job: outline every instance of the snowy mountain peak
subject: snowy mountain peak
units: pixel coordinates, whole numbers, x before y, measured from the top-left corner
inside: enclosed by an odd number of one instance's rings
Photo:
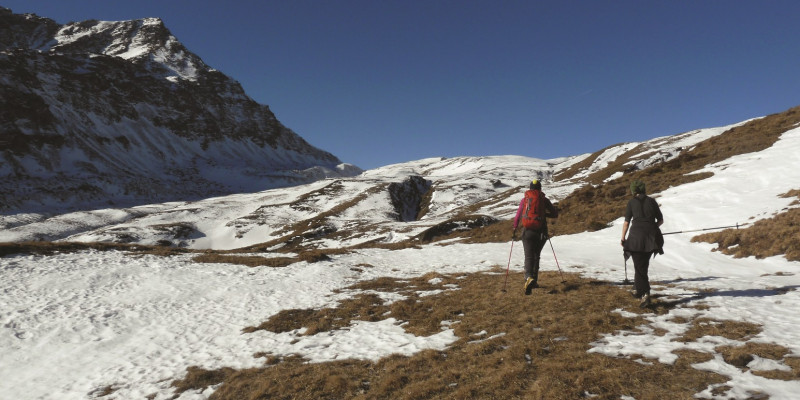
[[[48,50],[62,53],[99,54],[117,57],[137,63],[145,64],[147,68],[154,72],[159,72],[166,77],[176,77],[193,81],[197,80],[199,73],[210,69],[199,57],[186,49],[171,33],[160,18],[144,18],[146,19],[112,22],[91,20],[64,25],[55,35],[55,43]]]
[[[332,154],[316,148],[281,123],[266,105],[258,104],[248,96],[238,82],[210,67],[178,41],[159,18],[114,22],[90,20],[63,25],[32,14],[18,15],[5,8],[0,14],[0,202],[0,209],[10,211],[48,210],[52,212],[124,204],[129,205],[175,200],[182,200],[295,185],[329,177],[351,176],[360,172],[357,167],[344,165]]]

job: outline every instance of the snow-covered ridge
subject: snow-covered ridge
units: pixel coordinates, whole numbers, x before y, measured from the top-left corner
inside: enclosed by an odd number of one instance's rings
[[[545,160],[519,156],[430,158],[380,167],[350,178],[343,179],[330,170],[317,167],[301,172],[324,180],[287,189],[278,188],[245,195],[233,195],[190,202],[175,202],[123,209],[101,209],[38,219],[30,223],[24,223],[11,216],[5,218],[7,229],[0,234],[0,241],[47,240],[135,242],[145,244],[166,244],[197,249],[236,249],[280,239],[290,226],[300,228],[323,221],[315,238],[306,238],[308,247],[335,248],[375,241],[391,243],[409,239],[456,216],[476,204],[483,204],[472,212],[501,220],[511,218],[518,203],[517,191],[527,186],[532,178],[543,180],[548,197],[557,202],[585,184],[581,177],[600,171],[623,154],[645,167],[671,159],[700,142],[727,131],[731,126],[698,130],[639,143],[630,143],[609,148],[580,174],[566,181],[555,181],[553,177],[586,158],[581,156]],[[206,167],[202,169],[204,177],[230,180],[247,169],[245,164],[226,169]],[[417,193],[418,189],[396,192],[397,188],[425,188],[427,193]],[[178,225],[185,228],[178,231],[164,229],[164,225]],[[414,221],[413,214],[423,207],[425,215]],[[337,214],[329,215],[330,210],[344,206]],[[638,149],[637,153],[630,155],[631,149]],[[411,197],[398,199],[398,194]],[[213,150],[223,152],[224,146]]]
[[[641,170],[656,164],[671,160],[683,153],[692,149],[696,144],[721,134],[732,128],[746,124],[753,119],[725,126],[700,129],[674,135],[659,137],[642,142],[633,142],[623,143],[606,148],[595,157],[590,164],[569,178],[573,181],[582,181],[603,170],[616,161],[621,160],[623,166],[628,170]],[[618,171],[606,177],[605,182],[623,176],[623,171]],[[589,159],[593,154],[583,154],[573,164]]]
[[[157,18],[128,21],[85,21],[62,25],[34,15],[16,15],[5,9],[0,15],[4,33],[0,39],[0,98],[10,101],[4,120],[0,120],[0,210],[9,213],[32,211],[57,213],[69,210],[127,206],[175,200],[193,200],[232,193],[251,192],[306,183],[323,178],[356,175],[361,170],[310,144],[280,122],[269,108],[250,99],[238,82],[207,66],[198,56],[188,51]]]
[[[86,21],[64,25],[57,33],[52,44],[42,49],[57,52],[74,52],[109,55],[137,62],[149,62],[162,67],[166,71],[165,78],[176,77],[196,82],[201,71],[210,69],[201,59],[187,50],[168,30],[160,18],[146,18],[141,20],[119,21]]]

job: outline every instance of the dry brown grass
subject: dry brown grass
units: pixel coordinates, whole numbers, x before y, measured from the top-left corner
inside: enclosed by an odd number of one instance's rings
[[[594,185],[600,185],[614,174],[618,172],[622,172],[626,174],[636,171],[636,167],[631,164],[639,159],[633,157],[639,155],[644,151],[644,147],[640,144],[632,148],[621,154],[603,168],[592,173],[582,180]],[[566,180],[572,178],[579,173],[590,167],[602,153],[611,148],[622,145],[616,144],[594,153],[586,159],[557,174],[554,178],[560,180]]]
[[[300,249],[298,256],[288,257],[269,257],[234,254],[237,250],[220,251],[208,250],[193,250],[164,246],[154,246],[134,244],[103,242],[57,242],[42,241],[38,242],[18,242],[0,243],[0,257],[17,254],[30,254],[51,255],[59,253],[69,253],[86,250],[111,251],[126,251],[135,256],[147,254],[165,257],[188,253],[198,253],[191,261],[199,263],[221,263],[236,264],[251,267],[284,267],[294,263],[304,261],[310,263],[329,260],[332,255],[349,253],[350,249],[328,249],[322,250],[312,249],[306,250]]]
[[[190,252],[190,250],[172,247],[103,242],[93,242],[89,243],[79,242],[60,242],[38,241],[36,242],[6,242],[0,243],[0,257],[15,254],[31,254],[50,255],[58,253],[69,253],[86,250],[109,251],[128,251],[137,254],[149,254],[166,256]]]
[[[172,386],[175,387],[178,392],[183,392],[190,389],[198,387],[207,387],[218,383],[233,374],[235,370],[228,368],[224,368],[217,370],[205,370],[195,367],[189,367],[187,370],[188,372],[186,376],[183,380],[179,380],[172,382]]]
[[[97,389],[89,393],[90,396],[94,397],[99,398],[111,395],[116,392],[119,388],[114,386],[115,385],[109,385]]]
[[[441,240],[459,237],[474,237],[479,235],[487,227],[501,222],[492,217],[481,215],[465,215],[452,218],[430,227],[415,237],[422,242],[426,243],[437,240]]]
[[[778,361],[792,369],[788,371],[782,370],[749,371],[755,375],[761,376],[768,379],[787,380],[800,380],[800,358],[794,357],[787,357],[790,352],[786,347],[769,343],[760,343],[748,342],[741,346],[721,346],[714,349],[721,354],[726,362],[743,370],[748,371],[747,365],[757,356],[766,359]]]
[[[324,236],[333,240],[354,234],[354,232],[341,233],[330,227],[327,219],[340,214],[364,200],[369,196],[387,189],[388,184],[379,184],[347,201],[343,202],[328,210],[320,213],[312,218],[296,222],[284,228],[285,234],[277,239],[236,250],[240,252],[264,252],[276,246],[280,246],[279,252],[304,252],[306,241]],[[317,191],[308,193],[301,199],[293,203],[292,206],[301,209],[307,209],[303,202],[315,196],[326,195],[338,192],[342,186],[339,180]]]
[[[682,337],[674,340],[684,342],[693,342],[704,336],[719,336],[733,340],[746,341],[762,331],[759,325],[746,322],[729,320],[719,321],[706,318],[699,318],[692,321],[692,326],[686,331]]]
[[[329,308],[318,310],[283,310],[257,327],[247,327],[243,329],[243,333],[250,333],[260,330],[266,330],[279,333],[306,328],[305,335],[313,335],[320,332],[324,332],[349,326],[351,320],[376,321],[384,319],[383,315],[389,308],[383,305],[380,297],[374,294],[365,294],[357,296],[345,302],[343,307]]]
[[[235,255],[223,254],[210,252],[195,256],[192,260],[193,262],[204,263],[225,263],[242,265],[250,267],[266,266],[269,267],[284,267],[299,261],[297,258],[283,257],[273,257],[251,256]]]
[[[768,379],[787,380],[800,380],[800,358],[796,357],[785,357],[782,361],[783,363],[791,368],[791,371],[774,370],[766,371],[750,371],[755,375],[761,376]]]
[[[192,261],[200,263],[221,263],[236,264],[251,267],[256,267],[263,266],[281,268],[297,262],[303,261],[311,263],[330,260],[331,255],[348,253],[350,251],[346,249],[335,249],[315,250],[303,250],[295,257],[274,257],[254,256],[238,254],[230,254],[239,252],[235,250],[225,251],[217,251],[207,250],[193,258]]]
[[[723,359],[729,364],[736,366],[740,368],[744,368],[757,356],[768,359],[779,361],[783,359],[790,351],[783,346],[769,343],[759,343],[749,342],[742,346],[721,346],[714,349],[719,353],[723,355]]]
[[[730,229],[696,236],[692,238],[692,242],[701,242],[716,243],[718,247],[714,250],[739,258],[753,256],[759,259],[783,254],[789,261],[800,261],[800,239],[800,209],[795,208],[779,214],[772,218],[757,221],[749,227],[744,229]]]
[[[507,200],[510,198],[517,198],[517,202],[521,199],[525,186],[517,186],[491,196],[481,201],[462,208],[458,210],[458,216],[464,216],[474,214],[478,214],[483,207],[492,206]]]
[[[593,153],[583,160],[570,166],[570,167],[560,172],[552,177],[556,180],[561,181],[571,179],[581,172],[591,167],[594,162],[606,151],[612,148],[622,145],[624,143],[619,143],[607,147]]]
[[[800,189],[794,189],[792,190],[791,190],[786,193],[780,195],[779,197],[786,198],[796,197],[799,199],[797,199],[789,205],[796,205],[800,204]]]
[[[599,178],[607,177],[616,172],[626,172],[623,166],[614,164],[588,179],[591,184],[577,190],[558,203],[560,214],[559,221],[561,233],[575,233],[602,228],[622,215],[626,202],[630,198],[629,183],[636,178],[646,182],[649,194],[659,192],[675,186],[692,182],[710,177],[711,173],[697,174],[693,173],[711,163],[722,161],[735,155],[761,151],[773,145],[783,133],[795,127],[800,121],[800,107],[795,107],[784,112],[768,116],[731,129],[720,135],[702,142],[674,159],[642,170],[627,173],[621,177],[605,183]]]
[[[444,351],[427,350],[409,357],[393,355],[376,362],[349,360],[312,364],[296,357],[278,357],[262,350],[256,356],[265,357],[265,367],[216,374],[194,367],[180,383],[182,389],[201,388],[211,384],[222,383],[210,399],[432,399],[494,398],[575,399],[594,393],[601,399],[615,399],[625,395],[640,399],[688,399],[711,384],[725,382],[728,378],[691,368],[691,364],[709,358],[705,354],[689,351],[678,352],[680,359],[673,366],[655,362],[649,365],[587,352],[591,343],[606,333],[634,329],[645,322],[641,317],[625,318],[612,310],[622,307],[637,313],[642,312],[624,288],[572,275],[563,284],[557,272],[543,271],[540,281],[543,285],[530,296],[523,296],[521,273],[510,275],[507,293],[501,292],[505,278],[503,268],[497,267],[494,272],[456,276],[432,274],[409,280],[385,278],[360,283],[349,289],[369,292],[344,301],[334,309],[314,310],[287,310],[271,318],[259,327],[247,330],[266,329],[281,333],[307,327],[305,335],[348,326],[352,320],[374,320],[392,317],[407,322],[404,329],[417,335],[428,335],[442,331],[442,321],[449,321],[459,339]],[[399,292],[407,299],[387,305],[373,292]],[[440,294],[422,296],[417,292],[445,288]],[[461,290],[448,290],[449,285],[457,285]],[[440,283],[431,283],[433,277],[441,279]]]
[[[714,175],[710,172],[694,173],[709,164],[721,161],[736,155],[760,151],[772,146],[782,134],[800,122],[800,106],[778,114],[774,114],[731,129],[722,134],[700,143],[672,160],[638,171],[633,171],[625,164],[633,154],[641,152],[639,146],[623,154],[605,168],[592,174],[585,179],[589,184],[575,191],[557,203],[559,213],[557,233],[551,228],[551,234],[569,234],[604,229],[614,220],[622,216],[627,202],[630,198],[630,182],[635,179],[646,181],[648,193],[660,192],[672,187],[705,179]],[[474,235],[480,237],[475,241],[508,241],[512,224],[508,222],[502,226],[496,226],[485,232]],[[566,180],[591,165],[606,148],[593,154],[583,161],[557,175],[555,179]],[[607,182],[603,181],[617,172],[624,172],[623,176]],[[518,187],[497,195],[509,196],[519,192]],[[470,237],[470,234],[462,232],[456,236]],[[473,206],[470,211],[479,209]]]

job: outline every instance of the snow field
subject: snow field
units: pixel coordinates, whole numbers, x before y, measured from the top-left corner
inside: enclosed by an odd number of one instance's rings
[[[252,357],[257,351],[278,355],[299,354],[316,362],[346,358],[376,359],[398,351],[410,354],[425,348],[442,349],[456,339],[444,320],[442,332],[426,338],[407,335],[394,319],[374,323],[356,322],[347,329],[305,337],[298,332],[241,334],[243,328],[259,324],[284,309],[329,307],[353,292],[333,292],[362,280],[384,277],[415,277],[433,271],[445,274],[479,272],[507,264],[510,242],[468,245],[455,243],[448,246],[431,245],[416,249],[396,250],[366,249],[314,264],[300,262],[284,268],[249,268],[237,265],[192,263],[189,255],[167,257],[131,256],[121,252],[84,252],[46,256],[20,255],[0,258],[0,350],[0,393],[13,399],[87,399],[89,394],[111,385],[117,398],[139,398],[153,394],[157,400],[172,397],[171,380],[181,378],[189,365],[210,369],[225,367],[242,368],[260,365],[263,360]],[[665,253],[651,261],[650,276],[654,294],[663,298],[686,298],[686,307],[677,307],[665,315],[647,315],[649,323],[636,332],[610,332],[596,341],[590,351],[614,357],[642,358],[641,363],[673,363],[675,350],[683,348],[712,353],[714,359],[694,366],[729,376],[727,398],[746,399],[750,390],[766,393],[773,399],[793,399],[800,390],[800,382],[768,380],[727,364],[713,349],[721,344],[740,345],[737,341],[709,336],[687,343],[671,341],[689,328],[674,317],[743,321],[761,325],[763,331],[749,341],[784,345],[794,357],[800,356],[800,313],[800,264],[781,257],[736,259],[713,251],[713,244],[689,242],[693,233],[666,236]],[[741,155],[706,168],[715,176],[656,194],[665,216],[664,232],[734,224],[768,217],[788,207],[791,200],[778,197],[800,182],[800,169],[795,166],[800,145],[800,128],[784,134],[776,145],[757,154]],[[552,238],[562,270],[618,283],[626,276],[619,240],[621,219],[605,230]],[[236,208],[234,195],[228,207],[208,207],[202,219],[209,223]],[[779,361],[756,358],[748,367],[754,370],[784,369],[788,367]],[[542,270],[558,270],[548,246],[543,252]],[[515,245],[511,267],[521,271],[522,249]],[[180,399],[206,399],[212,390],[184,393]],[[704,398],[723,398],[711,387],[697,395]],[[358,264],[371,264],[373,268],[352,269]],[[298,187],[287,198],[304,194]],[[126,218],[109,211],[109,219]],[[627,276],[633,278],[633,266],[629,262]]]

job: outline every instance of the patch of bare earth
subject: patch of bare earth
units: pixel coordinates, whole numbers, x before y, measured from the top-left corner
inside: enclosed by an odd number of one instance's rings
[[[568,274],[564,283],[557,272],[541,272],[541,286],[529,297],[522,290],[523,276],[517,272],[509,275],[506,292],[502,292],[505,280],[505,269],[498,267],[490,273],[459,275],[430,274],[411,280],[384,278],[360,283],[348,289],[360,293],[330,309],[282,311],[258,326],[246,328],[243,334],[263,329],[275,332],[290,332],[304,327],[306,336],[345,327],[355,320],[374,321],[392,317],[404,322],[403,328],[414,335],[425,336],[441,332],[444,320],[459,339],[443,351],[427,350],[409,357],[394,355],[377,361],[349,360],[310,364],[302,358],[270,353],[269,349],[254,349],[254,356],[265,358],[264,367],[237,371],[223,370],[219,372],[190,368],[186,377],[173,383],[180,390],[197,389],[220,384],[210,399],[432,399],[495,398],[576,399],[594,395],[606,400],[628,395],[638,399],[689,398],[711,385],[727,382],[725,377],[692,368],[692,364],[710,359],[708,354],[685,350],[678,352],[679,359],[673,366],[655,362],[645,365],[626,358],[614,358],[587,352],[603,334],[622,330],[630,331],[647,322],[641,317],[627,318],[614,311],[621,307],[638,314],[646,311],[667,312],[672,305],[656,301],[651,310],[641,310],[625,288]],[[404,296],[405,300],[384,304],[376,292],[392,292]]]

